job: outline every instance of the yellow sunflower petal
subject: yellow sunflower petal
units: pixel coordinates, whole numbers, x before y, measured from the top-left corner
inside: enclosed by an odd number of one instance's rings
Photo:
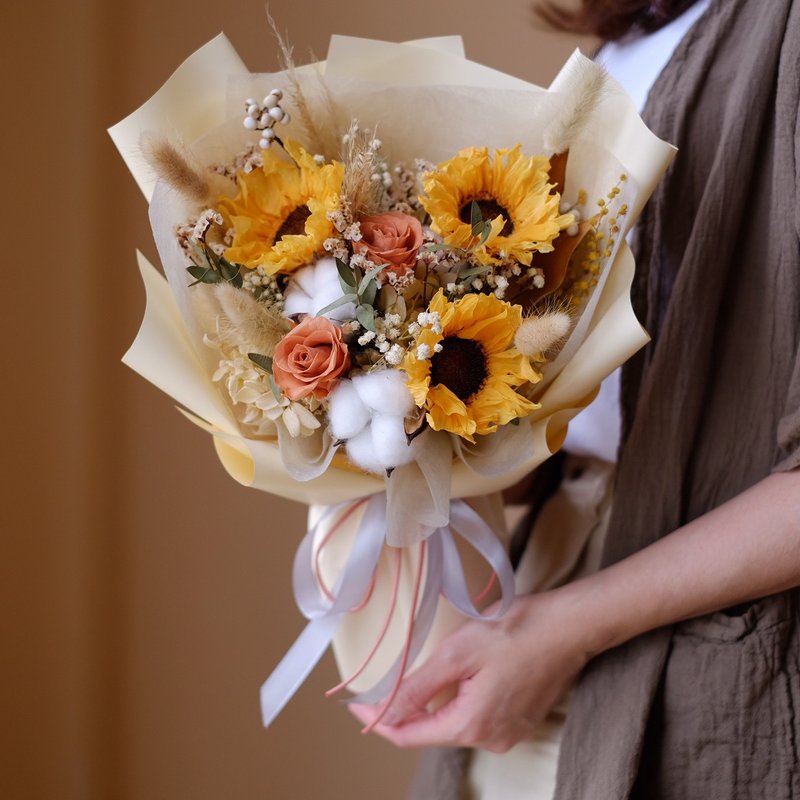
[[[492,230],[486,241],[472,253],[480,263],[488,265],[514,259],[529,266],[534,252],[550,252],[553,248],[552,241],[574,221],[572,214],[559,214],[560,197],[549,180],[550,160],[540,155],[529,157],[522,153],[520,144],[513,148],[496,150],[491,157],[487,148],[467,148],[441,164],[426,177],[421,202],[430,216],[432,229],[443,237],[446,244],[467,250],[475,244],[470,222],[461,220],[462,210],[473,201],[486,201],[503,209],[506,215],[492,217]],[[513,228],[507,236],[501,234],[507,220]]]
[[[433,430],[444,430],[459,435],[474,443],[473,435],[476,431],[476,424],[465,403],[446,387],[442,385],[438,385],[429,390],[427,398],[427,421]]]
[[[312,262],[323,250],[323,242],[333,234],[333,226],[326,214],[338,208],[344,168],[339,162],[320,165],[296,143],[287,140],[286,149],[295,162],[288,161],[272,149],[264,150],[262,168],[237,175],[238,196],[231,198],[222,198],[217,205],[227,223],[234,231],[233,243],[225,252],[226,259],[252,269],[263,267],[268,274],[285,273]],[[301,212],[296,224],[302,226],[303,233],[289,232],[281,234],[282,228],[294,212]]]
[[[418,406],[425,409],[428,422],[434,430],[446,430],[474,443],[474,436],[490,433],[502,425],[531,413],[537,406],[515,390],[518,386],[539,381],[541,376],[532,368],[530,361],[512,347],[513,337],[521,321],[521,309],[492,295],[470,294],[451,303],[440,290],[430,301],[427,311],[439,314],[442,332],[435,335],[429,327],[423,329],[401,366],[408,374],[408,386]],[[474,341],[476,346],[467,347],[448,342],[454,338]],[[416,359],[418,349],[423,343],[431,358]],[[434,353],[434,345],[440,342],[443,346],[440,352]],[[434,384],[432,375],[443,382]],[[456,359],[443,362],[437,359]]]

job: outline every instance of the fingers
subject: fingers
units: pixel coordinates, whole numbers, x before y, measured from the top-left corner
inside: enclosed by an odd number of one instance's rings
[[[452,744],[461,739],[459,730],[463,725],[457,697],[434,713],[422,712],[404,722],[394,725],[381,722],[374,726],[373,731],[398,747],[420,747]],[[370,706],[350,705],[350,710],[361,722],[368,726],[372,724],[380,712],[380,706]]]
[[[382,720],[385,725],[395,726],[427,712],[428,705],[444,690],[470,675],[470,666],[468,661],[462,658],[458,658],[445,641],[425,664],[404,678],[395,697]]]

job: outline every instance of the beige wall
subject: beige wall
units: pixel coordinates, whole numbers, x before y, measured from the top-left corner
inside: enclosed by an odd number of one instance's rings
[[[0,714],[0,797],[12,800],[208,800],[256,798],[400,798],[415,757],[361,735],[345,710],[320,694],[335,678],[327,660],[270,730],[260,729],[257,687],[303,626],[291,599],[287,571],[304,522],[301,507],[239,487],[221,471],[207,437],[177,416],[170,400],[118,363],[138,326],[144,303],[133,254],[137,245],[154,258],[143,201],[103,130],[149,97],[183,57],[223,28],[253,70],[274,69],[275,58],[261,0],[223,3],[200,0],[86,0],[12,4],[3,11],[3,261],[5,310],[2,316],[3,434],[0,577]],[[398,39],[461,32],[471,57],[522,76],[546,82],[575,43],[533,31],[527,2],[409,1],[400,4],[271,0],[271,11],[291,36],[298,54],[324,53],[329,32]]]

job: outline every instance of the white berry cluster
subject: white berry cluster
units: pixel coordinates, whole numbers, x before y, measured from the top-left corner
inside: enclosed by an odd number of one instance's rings
[[[261,138],[259,144],[262,149],[267,149],[277,137],[273,127],[277,123],[288,124],[291,116],[280,106],[283,95],[281,89],[273,89],[264,99],[262,103],[258,103],[255,99],[249,98],[245,101],[246,115],[242,123],[248,130],[261,132]]]

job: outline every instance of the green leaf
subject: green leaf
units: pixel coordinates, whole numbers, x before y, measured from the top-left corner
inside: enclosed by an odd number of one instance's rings
[[[248,353],[248,358],[259,368],[271,375],[273,368],[273,359],[265,355],[257,353]]]
[[[239,267],[221,258],[218,263],[218,268],[221,275],[226,281],[231,281],[239,275]]]
[[[442,251],[453,249],[452,247],[443,243],[430,243],[422,246],[421,250],[429,252],[433,252]]]
[[[199,266],[192,266],[187,267],[187,271],[195,280],[194,286],[198,283],[213,284],[218,283],[220,279],[219,274],[212,269]]]
[[[211,263],[209,261],[205,252],[195,241],[190,238],[188,242],[191,249],[199,261],[198,266],[204,266],[209,269],[213,268]]]
[[[487,272],[491,269],[489,266],[478,266],[459,272],[458,279],[461,282],[467,281],[477,276]]]
[[[356,318],[364,328],[375,333],[375,310],[371,305],[363,304],[356,307]]]
[[[369,283],[365,291],[360,296],[360,304],[365,305],[373,305],[378,293],[378,289],[377,285],[374,281]]]
[[[276,400],[280,402],[282,398],[282,393],[280,389],[277,385],[272,374],[269,374],[268,378],[271,389]]]
[[[472,235],[478,237],[482,234],[484,221],[480,207],[477,202],[478,201],[472,200],[470,208],[470,215],[472,231]]]
[[[322,316],[332,310],[348,303],[359,303],[359,298],[354,294],[345,294],[344,296],[329,304],[317,312],[315,316]]]
[[[379,273],[390,265],[386,263],[369,270],[361,281],[357,290],[357,295],[362,295],[365,291],[367,287]]]
[[[335,261],[340,280],[343,286],[343,291],[355,290],[357,283],[356,275],[351,267],[346,264],[340,259],[336,257]]]

